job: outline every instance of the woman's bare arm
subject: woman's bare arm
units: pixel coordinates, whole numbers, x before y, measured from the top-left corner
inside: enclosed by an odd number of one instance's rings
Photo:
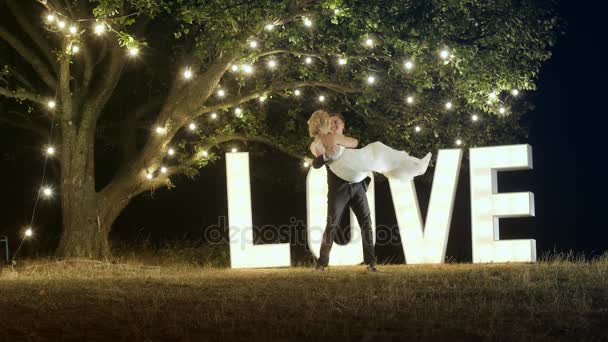
[[[325,153],[325,150],[323,144],[321,144],[316,138],[310,145],[310,150],[312,154],[316,157]]]
[[[356,148],[358,145],[358,140],[354,138],[348,136],[342,135],[335,135],[335,143],[339,145],[343,146],[347,148]]]

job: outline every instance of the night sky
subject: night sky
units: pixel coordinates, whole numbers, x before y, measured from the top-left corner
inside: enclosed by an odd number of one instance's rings
[[[602,197],[604,171],[600,141],[606,141],[605,128],[600,125],[605,111],[605,58],[602,52],[605,36],[601,21],[592,19],[594,9],[582,6],[572,1],[562,1],[560,11],[567,23],[566,34],[559,39],[552,58],[544,64],[539,80],[537,92],[523,94],[537,107],[524,118],[530,127],[529,143],[533,146],[534,170],[499,173],[499,188],[500,192],[519,191],[535,192],[536,218],[501,219],[501,238],[536,238],[539,255],[554,249],[561,251],[573,250],[591,255],[606,251],[608,244],[607,224],[599,217],[605,203]],[[225,170],[225,160],[221,160],[204,169],[195,180],[181,178],[176,181],[176,188],[142,195],[135,199],[115,223],[111,238],[113,242],[136,243],[146,239],[157,242],[173,239],[192,241],[203,239],[217,225],[223,228],[227,212]],[[29,221],[42,169],[41,143],[31,135],[0,125],[0,176],[4,183],[0,198],[0,235],[8,235],[13,251],[18,241],[17,233]],[[305,171],[298,161],[276,154],[251,159],[254,225],[289,225],[293,218],[306,224]],[[447,254],[451,259],[469,262],[471,257],[468,172],[462,172],[460,178]],[[36,238],[26,244],[25,255],[47,255],[56,245],[60,232],[60,216],[59,203],[56,199],[39,203],[35,224]],[[376,185],[377,221],[385,232],[396,231],[395,220],[387,181],[379,181]],[[376,249],[381,260],[403,261],[401,246],[380,246]],[[429,185],[419,181],[419,199],[424,212],[428,199]],[[291,248],[297,259],[308,255],[300,238],[298,244]],[[57,183],[57,169],[51,165],[49,172],[51,183]],[[6,99],[1,99],[0,111],[7,110]],[[302,226],[295,228],[296,233],[303,234]],[[466,152],[462,164],[469,163]]]

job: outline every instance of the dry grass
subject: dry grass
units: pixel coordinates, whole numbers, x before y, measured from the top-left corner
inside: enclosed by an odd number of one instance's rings
[[[334,268],[324,273],[316,273],[307,267],[254,270],[232,270],[224,268],[203,267],[187,262],[155,267],[123,258],[119,264],[81,261],[30,260],[13,269],[4,268],[0,276],[0,340],[13,341],[41,340],[56,341],[135,341],[280,340],[424,340],[548,340],[594,341],[608,338],[608,253],[589,262],[570,255],[562,255],[534,264],[502,264],[488,265],[450,264],[434,266],[384,265],[378,274],[368,274],[362,266]]]

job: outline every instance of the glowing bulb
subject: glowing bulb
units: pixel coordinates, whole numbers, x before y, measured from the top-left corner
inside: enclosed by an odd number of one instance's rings
[[[268,67],[271,69],[275,68],[277,63],[276,62],[275,60],[270,60],[268,63]]]
[[[73,46],[72,47],[72,52],[74,53],[78,53],[79,51],[79,46],[75,45]]]
[[[70,26],[69,31],[71,34],[75,34],[77,31],[77,30],[76,26]]]
[[[48,148],[47,146],[46,153],[47,155],[51,156],[55,154],[55,150],[54,147],[50,146]]]
[[[446,109],[452,109],[453,105],[451,102],[447,102],[445,105]]]
[[[24,233],[25,237],[31,237],[33,234],[33,232],[31,228],[27,228]]]
[[[413,96],[408,96],[407,98],[407,102],[408,104],[412,104],[414,101],[414,100]]]
[[[220,97],[224,97],[225,95],[225,91],[221,89],[219,91],[218,89],[217,95]]]
[[[416,126],[415,128],[415,132],[420,132],[421,131],[421,127],[420,126]]]
[[[191,79],[192,77],[192,73],[190,69],[188,68],[184,71],[183,75],[185,79]]]
[[[146,177],[148,180],[154,179],[153,178],[153,174],[149,172],[147,172]]]
[[[168,153],[169,156],[173,156],[175,154],[175,150],[173,148],[169,148],[167,153]]]
[[[251,65],[243,65],[243,67],[242,67],[244,72],[248,74],[251,74],[253,71],[253,69]]]
[[[347,60],[343,58],[341,58],[338,60],[338,64],[341,65],[345,65],[347,64]]]
[[[321,95],[321,97],[320,95],[318,99],[319,101],[320,102],[324,102],[326,98],[324,97],[326,96]]]
[[[48,102],[47,105],[50,109],[54,109],[56,106],[56,102],[52,100]]]
[[[518,96],[519,94],[519,90],[517,89],[513,89],[511,92],[512,95],[514,96]]]
[[[490,93],[489,94],[488,96],[490,100],[496,100],[498,96],[497,92],[494,91]]]
[[[367,79],[368,84],[372,84],[375,83],[375,77],[373,76],[369,76]]]
[[[306,57],[305,62],[307,64],[311,64],[312,62],[312,58],[310,57]]]
[[[502,114],[506,113],[506,109],[504,107],[500,107],[499,109],[499,113]]]
[[[96,24],[94,30],[95,34],[100,35],[104,33],[105,31],[105,25],[101,23],[97,23],[99,24]]]
[[[295,96],[300,96],[301,95],[301,91],[299,90],[295,90],[294,93]]]
[[[243,115],[242,109],[240,108],[235,108],[235,111],[234,112],[237,117],[241,118]]]
[[[440,52],[440,57],[445,60],[449,58],[450,56],[450,54],[448,50],[445,49]]]
[[[308,168],[310,166],[308,162],[304,161],[306,162],[303,162],[303,166],[304,168]]]
[[[307,27],[311,27],[312,25],[312,21],[308,18],[305,17],[304,20],[304,25]]]
[[[456,141],[456,145],[459,146],[463,145],[462,144],[462,140],[461,139],[457,139]]]
[[[48,198],[52,196],[53,192],[51,188],[49,187],[45,187],[43,188],[42,189],[42,194],[46,197]]]
[[[272,31],[274,28],[274,24],[267,24],[265,27],[266,30],[268,31]]]
[[[164,127],[158,126],[155,128],[155,132],[159,135],[165,134],[166,130]]]
[[[232,153],[236,153],[237,151],[237,149],[236,148],[232,148],[231,151]]]
[[[59,21],[58,23],[58,27],[61,29],[65,28],[66,24],[64,21]]]
[[[167,169],[166,167],[162,166],[160,169],[161,173],[166,174],[168,170]]]
[[[476,121],[480,120],[479,119],[478,115],[474,114],[471,116],[472,121],[476,122]]]
[[[239,68],[238,65],[233,65],[232,64],[231,69],[233,72],[237,72]]]
[[[373,46],[374,42],[372,39],[368,38],[365,42],[366,45],[370,47]]]
[[[409,61],[405,62],[404,66],[406,70],[410,70],[413,69],[413,62]]]
[[[259,99],[259,100],[261,103],[265,102],[266,98],[267,100],[266,96],[261,96]]]
[[[49,22],[53,22],[55,20],[55,16],[51,14],[47,15],[47,21]]]
[[[208,156],[208,152],[206,151],[202,151],[202,153],[201,153],[203,157],[207,157]]]
[[[217,118],[217,114],[215,113],[211,113],[211,119],[216,119]]]
[[[132,47],[128,49],[129,56],[134,57],[138,55],[139,51],[140,50],[136,47]]]
[[[255,41],[251,41],[249,44],[250,47],[252,48],[256,48],[258,45],[259,44]]]
[[[196,129],[197,127],[195,123],[190,123],[189,126],[188,126],[191,131],[197,130]]]

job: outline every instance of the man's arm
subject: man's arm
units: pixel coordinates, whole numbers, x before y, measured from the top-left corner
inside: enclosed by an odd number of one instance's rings
[[[312,164],[315,169],[321,168],[323,165],[327,164],[327,162],[331,161],[331,158],[337,154],[340,148],[336,145],[332,145],[325,150],[325,153],[319,155],[313,159],[313,163]]]

